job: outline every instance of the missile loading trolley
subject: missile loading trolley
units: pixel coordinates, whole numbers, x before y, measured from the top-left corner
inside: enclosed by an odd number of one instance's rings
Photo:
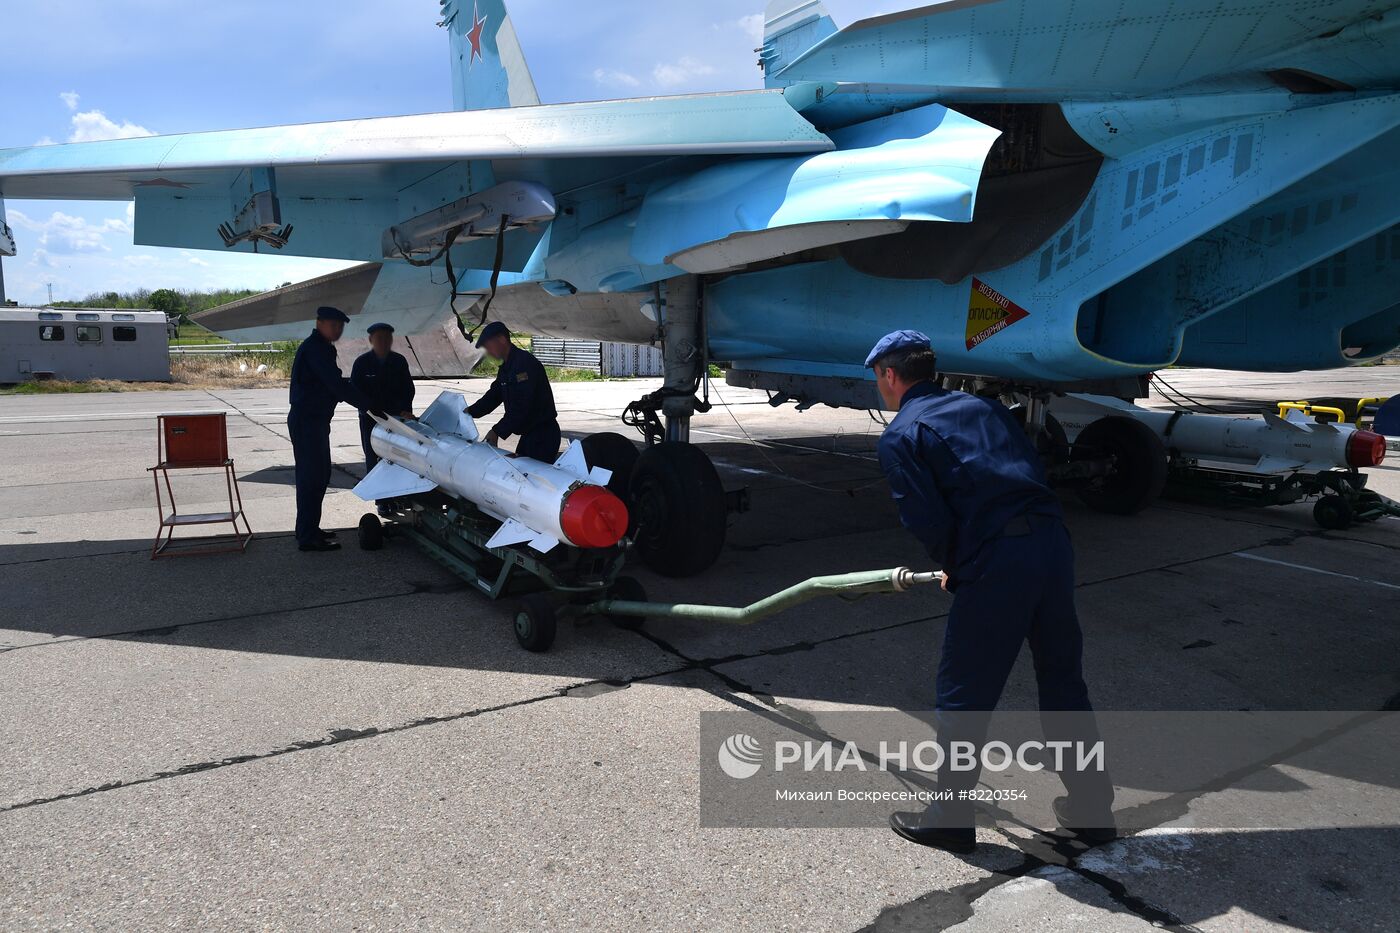
[[[668,576],[687,576],[711,563],[723,540],[723,510],[708,520],[719,522],[719,533],[676,540],[669,520],[688,492],[701,505],[723,495],[713,471],[687,468],[694,448],[681,444],[658,444],[641,453],[622,435],[598,434],[573,443],[554,464],[508,456],[482,442],[460,394],[444,392],[418,421],[380,418],[370,441],[381,460],[354,490],[360,498],[378,503],[380,514],[365,514],[359,525],[360,547],[375,552],[391,537],[405,537],[489,599],[517,598],[513,632],[525,649],[542,653],[554,643],[560,619],[590,617],[607,619],[624,628],[639,628],[648,617],[682,618],[745,626],[807,601],[826,596],[851,598],[880,593],[897,593],[940,581],[942,574],[899,568],[814,577],[744,607],[649,602],[642,583],[621,573],[631,553],[641,553],[653,569]],[[665,508],[651,500],[665,497]]]

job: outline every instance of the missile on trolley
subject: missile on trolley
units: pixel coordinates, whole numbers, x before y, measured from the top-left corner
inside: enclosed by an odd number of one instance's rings
[[[612,475],[610,470],[588,466],[581,443],[573,442],[554,464],[523,458],[511,458],[482,441],[473,419],[466,412],[466,401],[459,393],[443,392],[418,421],[406,421],[390,416],[378,420],[371,437],[372,448],[382,461],[353,489],[356,495],[367,501],[406,497],[440,490],[467,500],[503,524],[487,544],[488,548],[525,544],[544,554],[562,542],[579,548],[605,548],[616,544],[627,532],[629,519],[626,505],[605,487]]]
[[[1161,438],[1167,449],[1192,459],[1225,464],[1237,470],[1259,474],[1320,473],[1335,469],[1366,468],[1382,465],[1386,455],[1386,440],[1381,435],[1349,425],[1316,422],[1293,410],[1286,419],[1268,413],[1261,419],[1255,417],[1166,411],[1141,408],[1114,398],[1073,394],[1054,401],[1051,408],[1071,439],[1090,422],[1105,416],[1130,417],[1147,425]]]

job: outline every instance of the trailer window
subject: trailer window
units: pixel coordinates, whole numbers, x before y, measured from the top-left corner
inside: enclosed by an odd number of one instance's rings
[[[98,314],[92,313],[76,313],[76,319],[80,321],[100,321],[102,317]]]
[[[78,342],[91,342],[100,343],[102,340],[102,332],[100,326],[92,325],[78,325],[76,328],[76,338]]]
[[[40,320],[46,320],[57,321],[64,319],[63,313],[53,312],[40,312],[38,316]]]
[[[137,338],[137,328],[130,326],[114,326],[112,330],[113,338],[115,342],[134,342]]]
[[[136,320],[135,314],[129,314],[119,313],[112,315],[112,320],[120,322],[132,322]]]
[[[63,341],[65,338],[65,328],[60,325],[41,325],[40,330],[40,337],[41,341]]]

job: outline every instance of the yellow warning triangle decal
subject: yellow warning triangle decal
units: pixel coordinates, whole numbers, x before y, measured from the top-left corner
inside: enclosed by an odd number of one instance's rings
[[[1010,326],[1028,317],[1029,312],[980,280],[973,278],[966,332],[966,345],[968,350],[972,350],[989,338]]]

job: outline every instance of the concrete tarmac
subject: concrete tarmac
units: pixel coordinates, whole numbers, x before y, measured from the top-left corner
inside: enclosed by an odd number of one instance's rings
[[[658,620],[636,633],[599,622],[563,627],[551,653],[530,655],[515,644],[507,605],[489,603],[407,544],[361,553],[351,531],[366,507],[348,491],[363,471],[355,417],[343,408],[331,436],[337,469],[324,520],[347,544],[340,554],[297,553],[285,389],[0,398],[0,879],[0,929],[159,929],[1151,930],[1384,930],[1400,915],[1397,775],[1337,766],[1368,758],[1369,719],[1247,768],[1230,785],[1203,787],[1157,826],[1098,849],[1057,845],[1035,828],[986,821],[977,854],[964,858],[907,844],[886,830],[702,829],[697,811],[699,714],[748,709],[810,725],[835,710],[931,708],[936,657],[950,598],[938,592],[809,605],[748,629]],[[1241,511],[1165,502],[1130,520],[1097,514],[1064,497],[1076,545],[1087,676],[1097,706],[1111,710],[1367,710],[1400,709],[1399,523],[1391,519],[1337,533],[1319,530],[1307,505]],[[638,571],[654,599],[740,604],[815,574],[926,563],[899,523],[872,454],[881,426],[864,413],[771,408],[762,394],[721,386],[692,431],[730,486],[749,487],[753,511],[733,518],[720,564],[697,580],[673,581]],[[226,410],[246,510],[258,537],[246,554],[151,562],[156,413]],[[1166,374],[1175,389],[1216,408],[1262,412],[1281,399],[1400,393],[1400,367],[1278,377],[1180,370]],[[622,405],[655,386],[644,381],[556,385],[566,435],[616,430]],[[216,511],[223,484],[217,476],[176,477],[183,511]],[[1035,708],[1034,672],[1022,656],[1003,705]],[[1259,829],[1200,828],[1242,801],[1260,813]],[[1341,830],[1289,828],[1298,809],[1351,814]],[[474,397],[485,381],[419,384],[421,406],[449,386]],[[1371,470],[1374,489],[1400,498],[1400,469]]]

